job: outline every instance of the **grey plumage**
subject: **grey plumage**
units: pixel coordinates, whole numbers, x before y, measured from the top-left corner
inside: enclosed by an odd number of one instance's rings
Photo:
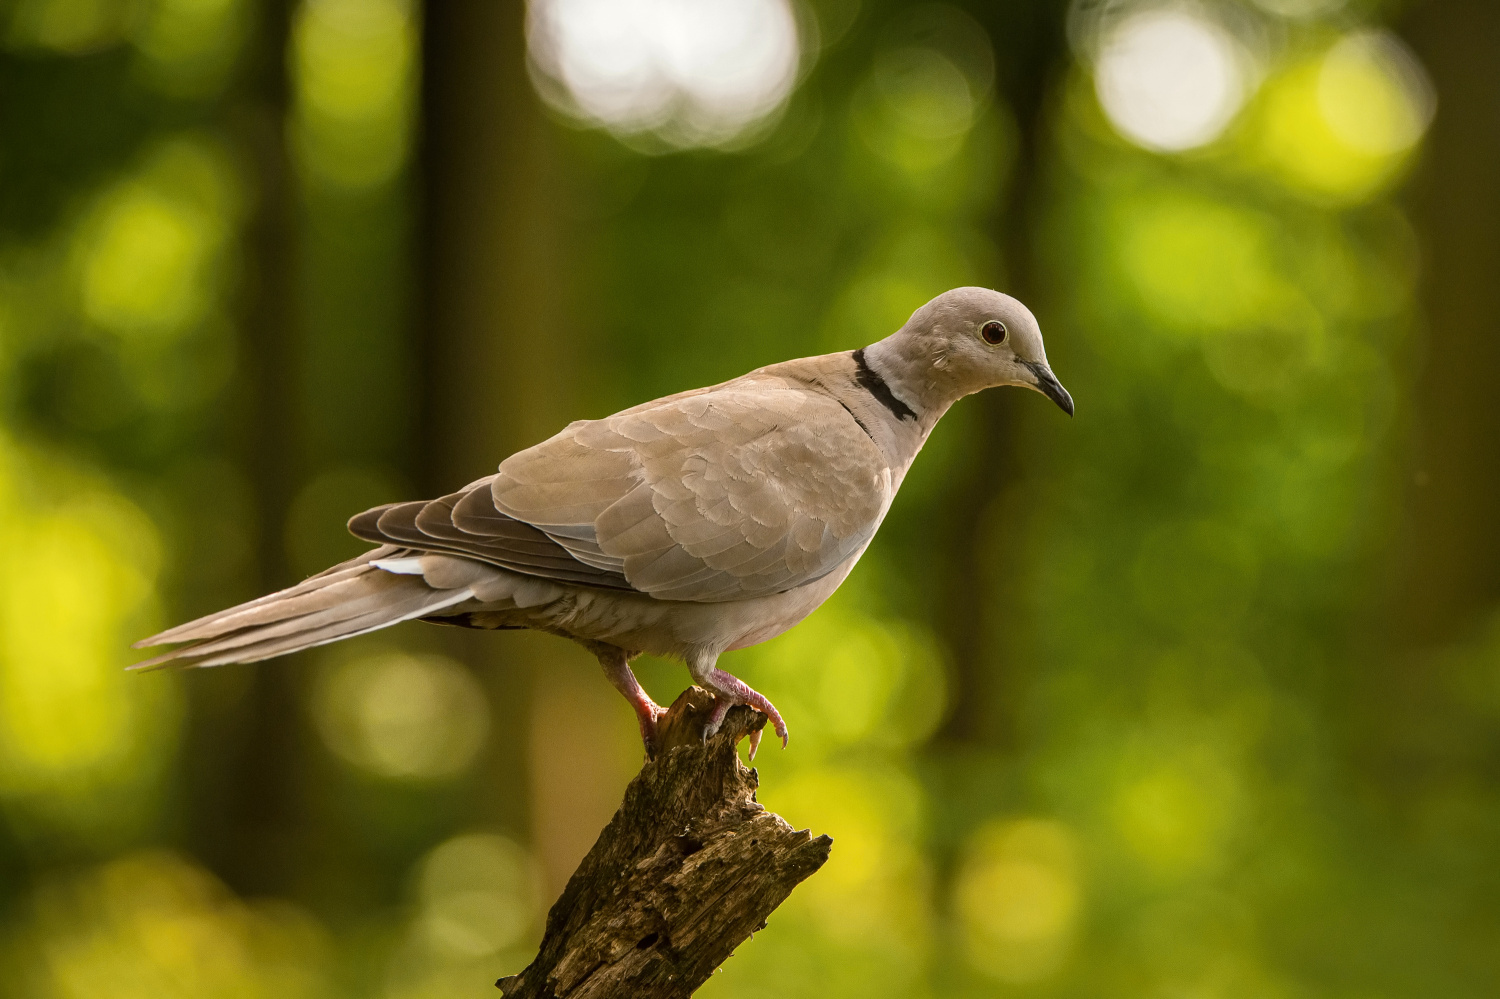
[[[966,287],[925,304],[899,332],[865,349],[774,364],[730,381],[648,402],[603,419],[575,422],[550,439],[505,459],[496,473],[436,500],[390,504],[354,516],[349,530],[380,547],[285,590],[161,633],[138,645],[185,644],[139,666],[203,666],[256,661],[419,617],[476,628],[535,627],[574,638],[598,653],[608,675],[636,707],[649,750],[660,709],[639,689],[626,663],[642,650],[685,659],[695,678],[719,694],[720,718],[731,703],[749,703],[767,712],[784,740],[786,728],[767,700],[715,666],[719,653],[771,638],[803,618],[837,587],[873,537],[915,455],[939,418],[956,399],[990,385],[1018,384],[1042,391],[1071,413],[1073,403],[1050,372],[1034,317],[1014,298]]]

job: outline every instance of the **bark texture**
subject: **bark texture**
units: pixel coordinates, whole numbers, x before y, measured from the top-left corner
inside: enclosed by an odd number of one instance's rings
[[[628,786],[623,802],[550,911],[538,957],[522,972],[496,983],[508,999],[599,999],[626,996],[653,999],[690,996],[801,882],[820,868],[828,858],[832,839],[792,827],[756,802],[757,773],[740,763],[736,742],[765,725],[765,716],[743,705],[731,709],[719,733],[705,742],[700,733],[713,702],[710,694],[694,686],[680,695],[663,721],[660,752]]]

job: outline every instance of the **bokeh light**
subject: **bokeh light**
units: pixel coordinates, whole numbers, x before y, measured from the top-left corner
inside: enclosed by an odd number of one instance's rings
[[[0,799],[14,820],[25,814],[74,821],[85,835],[128,836],[136,832],[175,740],[178,705],[175,688],[168,684],[145,685],[122,670],[132,660],[127,646],[130,635],[155,619],[154,586],[160,555],[157,529],[128,500],[99,482],[35,459],[0,438],[0,541],[27,569],[0,580]],[[123,798],[136,801],[107,817],[96,812],[99,804]]]
[[[383,971],[380,995],[394,999],[436,999],[457,995],[482,995],[481,986],[493,990],[493,978],[521,970],[535,954],[544,902],[537,865],[528,852],[508,837],[493,833],[465,832],[442,841],[417,862],[412,873],[412,900],[400,945]]]
[[[755,945],[766,939],[766,948],[741,947],[748,958],[720,988],[731,994],[754,994],[758,983],[777,969],[797,965],[797,940],[808,941],[831,958],[818,963],[818,980],[787,980],[785,987],[791,995],[905,993],[921,988],[921,969],[934,948],[933,879],[929,861],[916,846],[927,807],[920,785],[900,767],[876,764],[807,766],[795,774],[778,776],[774,788],[764,783],[759,798],[779,813],[796,815],[813,829],[838,828],[838,855],[808,881],[773,916],[778,939],[756,938]]]
[[[1145,308],[1162,329],[1192,337],[1261,323],[1277,314],[1287,291],[1275,265],[1273,230],[1265,216],[1243,206],[1195,196],[1177,189],[1144,192],[1122,202],[1115,211],[1117,249],[1121,270]]]
[[[1407,151],[1419,140],[1435,111],[1435,98],[1424,71],[1407,48],[1391,34],[1381,31],[1359,31],[1346,36],[1329,50],[1320,69],[1318,84],[1319,109],[1335,136],[1353,148],[1372,155],[1390,155]]]
[[[288,513],[285,532],[288,559],[300,576],[309,576],[329,566],[353,557],[365,550],[365,546],[346,532],[345,527],[352,511],[360,511],[393,500],[403,493],[392,475],[381,470],[357,466],[340,465],[326,469],[304,485],[295,498]]]
[[[857,744],[907,746],[925,739],[939,722],[946,707],[946,675],[941,652],[930,635],[913,627],[885,622],[859,609],[856,602],[845,597],[830,603],[797,628],[774,640],[741,653],[736,659],[747,663],[748,671],[785,693],[778,694],[804,721],[798,732],[799,743],[814,753]]]
[[[1296,190],[1342,202],[1358,202],[1398,178],[1435,111],[1435,97],[1424,72],[1401,43],[1386,32],[1356,32],[1342,38],[1317,57],[1299,61],[1268,82],[1260,125],[1261,154],[1272,172]]]
[[[881,53],[873,81],[890,112],[900,119],[905,127],[928,140],[950,139],[969,131],[976,108],[975,96],[963,72],[942,54],[933,49],[907,48]]]
[[[96,242],[88,256],[83,275],[84,313],[102,326],[127,330],[156,328],[179,329],[205,306],[199,276],[207,248],[201,225],[178,206],[154,192],[139,189],[122,191],[116,201],[105,209]]]
[[[179,98],[204,98],[221,91],[231,77],[250,18],[245,0],[156,0],[149,7],[135,35],[135,44],[142,57],[144,76],[155,89]]]
[[[1170,758],[1141,762],[1140,769],[1128,769],[1116,791],[1112,807],[1114,823],[1129,852],[1151,872],[1170,877],[1203,868],[1220,860],[1227,840],[1236,826],[1241,798],[1239,782],[1233,772],[1210,752],[1198,747],[1176,747]]]
[[[302,163],[314,178],[343,188],[366,189],[388,182],[408,159],[416,64],[416,33],[408,0],[310,0],[299,6],[295,32],[293,78],[298,91],[296,139]]]
[[[87,319],[126,339],[182,336],[209,313],[219,289],[218,267],[228,233],[239,209],[239,192],[223,151],[200,137],[187,134],[163,143],[146,158],[139,171],[104,195],[79,230],[77,249],[82,310]]]
[[[520,846],[505,837],[493,834],[471,833],[454,837],[437,846],[422,862],[419,875],[420,897],[419,922],[423,936],[434,950],[467,958],[493,954],[518,943],[532,931],[541,905],[539,877],[534,860]]]
[[[283,902],[248,904],[234,897],[214,876],[192,862],[169,852],[132,853],[89,872],[47,881],[29,901],[29,918],[16,942],[23,956],[16,973],[29,995],[57,999],[107,992],[121,999],[200,999],[207,996],[235,996],[247,999],[319,999],[330,994],[329,940],[321,927],[302,910]]]
[[[107,48],[127,36],[139,14],[139,5],[111,0],[20,0],[9,10],[8,41],[13,45],[42,48],[73,55],[89,54]]]
[[[1164,7],[1142,11],[1120,19],[1101,42],[1094,69],[1096,91],[1101,104],[1113,125],[1126,137],[1144,147],[1163,152],[1179,152],[1202,146],[1218,138],[1242,106],[1251,88],[1247,54],[1229,32],[1191,7]]]
[[[913,179],[931,180],[934,171],[951,162],[964,147],[977,123],[990,107],[994,73],[993,56],[982,28],[967,14],[955,8],[936,4],[917,8],[888,32],[888,45],[877,52],[870,74],[855,96],[855,124],[866,147]]]
[[[1082,895],[1077,847],[1070,831],[1060,823],[1032,818],[987,823],[971,835],[957,879],[956,907],[963,926],[969,960],[985,973],[1005,982],[1024,983],[1042,979],[1056,972],[1066,957],[1081,915]]]
[[[383,778],[425,781],[455,777],[471,763],[488,733],[488,705],[483,691],[467,670],[446,657],[389,652],[336,659],[324,672],[315,695],[315,716],[326,742],[343,760]]]
[[[725,144],[776,110],[791,92],[799,68],[800,46],[797,21],[788,0],[532,0],[528,35],[530,57],[543,97],[567,113],[625,136],[650,132],[673,146]]]
[[[1269,13],[1282,17],[1295,20],[1316,18],[1326,16],[1335,12],[1345,5],[1346,0],[1252,0],[1256,6]]]

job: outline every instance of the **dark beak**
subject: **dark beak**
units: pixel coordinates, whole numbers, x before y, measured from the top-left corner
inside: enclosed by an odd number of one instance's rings
[[[1022,361],[1023,366],[1030,370],[1036,379],[1035,388],[1054,402],[1071,417],[1074,413],[1074,404],[1070,395],[1045,363]]]

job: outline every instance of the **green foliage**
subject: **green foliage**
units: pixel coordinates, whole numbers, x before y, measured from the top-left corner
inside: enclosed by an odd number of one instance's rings
[[[340,532],[348,514],[432,484],[435,412],[454,398],[490,421],[598,415],[792,356],[858,347],[887,334],[933,293],[970,282],[1020,291],[1040,317],[1054,366],[1079,403],[1076,420],[1023,393],[965,401],[938,428],[868,556],[839,594],[794,631],[723,662],[779,704],[792,744],[759,756],[764,804],[835,839],[832,859],[704,989],[712,996],[1488,996],[1500,982],[1493,741],[1500,718],[1500,629],[1486,611],[1432,648],[1383,642],[1402,493],[1421,329],[1415,229],[1398,197],[1432,110],[1420,67],[1360,9],[1276,0],[1235,9],[1205,39],[1248,60],[1223,129],[1192,147],[1138,148],[1090,72],[1103,47],[1051,2],[956,7],[825,0],[799,8],[807,51],[789,103],[736,147],[674,151],[545,115],[518,69],[496,130],[509,172],[508,211],[473,211],[519,274],[546,262],[546,284],[485,312],[491,274],[473,271],[474,298],[440,302],[424,218],[443,148],[419,150],[422,71],[422,13],[404,1],[14,0],[0,6],[0,531],[10,568],[0,593],[0,968],[20,996],[479,996],[527,959],[545,907],[611,810],[639,755],[630,714],[562,643],[503,634],[469,644],[413,625],[283,663],[174,676],[123,674],[132,637],[285,583],[362,549]],[[467,309],[500,351],[453,366],[440,313]],[[645,660],[641,678],[664,701],[687,681],[680,665]],[[494,316],[546,317],[500,329]]]

